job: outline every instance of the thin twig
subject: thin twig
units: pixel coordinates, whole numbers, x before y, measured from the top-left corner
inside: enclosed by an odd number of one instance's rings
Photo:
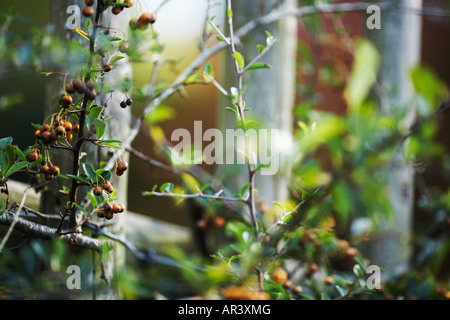
[[[200,192],[195,194],[182,194],[166,192],[160,192],[152,191],[150,192],[144,192],[141,194],[146,195],[147,195],[163,197],[168,197],[185,199],[200,198],[211,199],[215,201],[239,202],[246,203],[247,201],[243,199],[239,198],[223,197],[224,196],[214,195],[210,195],[204,194]]]
[[[26,200],[27,196],[27,192],[30,190],[31,186],[28,186],[24,191],[21,202],[18,208],[17,212],[15,212],[14,217],[7,232],[7,233],[0,244],[0,253],[1,253],[6,244],[6,243],[11,235],[14,228],[19,218],[20,211],[21,211],[24,204]]]

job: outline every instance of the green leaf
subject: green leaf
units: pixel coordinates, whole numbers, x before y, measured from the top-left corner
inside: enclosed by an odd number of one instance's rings
[[[337,285],[336,288],[339,293],[341,296],[345,296],[347,294],[347,290]]]
[[[122,147],[115,144],[109,143],[102,143],[103,148],[104,147],[108,147],[114,149],[122,149]]]
[[[14,163],[16,159],[16,156],[14,150],[15,147],[9,144],[10,145],[6,145],[5,149],[5,153],[7,157],[9,163]],[[27,161],[26,159],[23,161]]]
[[[89,180],[82,178],[82,177],[70,174],[66,174],[64,175],[60,175],[61,177],[65,176],[69,178],[73,179],[79,182],[88,184],[89,182]]]
[[[241,197],[243,197],[246,192],[248,192],[250,185],[250,183],[246,183],[248,184],[245,184],[241,187],[240,192]]]
[[[377,78],[378,71],[380,64],[380,57],[374,45],[369,40],[359,40],[356,45],[355,60],[352,73],[346,89],[346,96],[350,109],[357,111],[368,95]]]
[[[99,169],[95,171],[96,177],[96,181],[97,183],[101,183],[105,181],[109,181],[111,178],[111,173],[109,170]]]
[[[16,148],[15,146],[14,151],[19,158],[23,161],[27,161],[27,159],[23,152],[17,147]]]
[[[248,67],[246,71],[261,69],[271,69],[271,66],[269,64],[263,63],[256,63]]]
[[[186,79],[185,83],[186,81],[186,84],[194,84],[196,81],[197,77],[195,74],[190,76]]]
[[[126,58],[123,56],[116,56],[112,61],[111,63],[113,64],[114,63],[120,60]]]
[[[208,75],[212,76],[212,68],[210,63],[207,63],[204,67],[204,72]]]
[[[13,142],[13,138],[11,137],[8,137],[0,139],[0,149],[3,150],[6,146],[7,145],[12,143]]]
[[[107,143],[114,144],[118,143],[116,144],[121,144],[122,142],[121,140],[117,140],[112,139],[108,140],[103,140],[98,142],[101,143]]]
[[[420,66],[411,70],[411,76],[412,82],[417,93],[421,95],[425,100],[427,102],[429,111],[428,114],[434,112],[437,108],[440,100],[444,98],[447,93],[445,85],[437,76],[433,71],[425,67]]]
[[[234,114],[238,117],[239,117],[239,114],[238,113],[235,109],[228,107],[226,109]]]
[[[95,172],[92,166],[89,164],[84,163],[83,165],[82,163],[82,167],[84,171],[89,178],[91,180],[95,180],[96,176]]]
[[[164,105],[158,105],[156,108],[145,117],[145,123],[152,125],[159,123],[160,123],[173,119],[176,115],[176,111],[172,107]]]
[[[169,193],[173,190],[174,184],[172,183],[165,183],[161,185],[160,190],[161,192],[165,193]]]
[[[97,137],[97,139],[101,139],[102,138],[104,134],[106,129],[106,125],[104,121],[99,119],[95,119],[94,122],[95,129]]]
[[[95,208],[97,207],[97,200],[96,198],[92,193],[88,192],[87,194],[90,199],[90,200],[94,209]]]
[[[85,23],[85,26],[86,30],[89,30],[91,24],[91,20],[87,19]]]
[[[2,175],[2,177],[3,179],[6,172],[6,171],[9,167],[9,163],[5,152],[0,152],[0,171]]]
[[[94,122],[100,115],[103,112],[104,108],[105,107],[99,106],[95,107],[94,107],[89,110],[89,117],[88,115],[89,124],[93,124]]]
[[[233,16],[233,12],[231,8],[227,8],[227,16],[228,18],[232,18]]]
[[[10,176],[20,170],[28,166],[28,162],[26,161],[22,161],[17,163],[16,163],[11,166],[7,171],[4,177],[6,178]]]
[[[257,47],[258,52],[259,54],[264,51],[265,47],[262,45],[258,44]]]
[[[270,32],[266,30],[265,32],[266,34],[266,38],[267,36],[266,41],[267,45],[271,45],[275,39]]]
[[[233,58],[237,61],[239,69],[241,70],[243,69],[245,64],[245,60],[242,54],[236,51],[233,56]]]
[[[74,203],[78,210],[79,210],[85,215],[83,216],[88,216],[88,212],[82,207],[77,204],[78,203]]]

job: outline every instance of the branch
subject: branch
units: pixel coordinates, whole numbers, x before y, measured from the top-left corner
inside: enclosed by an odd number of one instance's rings
[[[83,235],[77,234],[58,235],[56,228],[53,228],[29,221],[25,219],[17,217],[15,224],[15,230],[19,231],[27,235],[47,240],[59,239],[75,246],[101,252],[105,246],[109,249],[113,247],[115,242],[95,239]],[[15,215],[9,211],[8,212],[0,216],[0,224],[12,226],[15,219]]]
[[[170,192],[165,193],[152,191],[150,192],[143,192],[142,194],[145,196],[150,196],[169,197],[185,199],[201,198],[210,199],[217,201],[238,202],[246,203],[247,201],[243,199],[239,198],[223,197],[219,195],[210,195],[204,194],[201,192],[199,192],[195,194],[186,194],[168,193]],[[219,194],[221,193],[219,190]]]

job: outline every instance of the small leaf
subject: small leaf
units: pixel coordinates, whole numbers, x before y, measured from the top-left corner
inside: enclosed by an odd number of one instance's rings
[[[243,69],[245,64],[245,60],[241,53],[240,53],[236,51],[233,56],[233,58],[237,61],[239,69],[241,70]]]
[[[74,203],[78,210],[79,210],[85,215],[83,216],[88,216],[88,214],[86,210],[82,207],[75,203]]]
[[[101,139],[104,134],[106,129],[106,125],[105,122],[99,119],[95,119],[94,122],[95,129],[97,137],[97,139]]]
[[[234,109],[229,107],[228,107],[226,109],[231,112],[234,113],[238,118],[239,116],[238,112]]]
[[[13,138],[11,137],[8,137],[0,139],[0,149],[3,150],[6,146],[7,145],[12,143],[13,142]]]
[[[83,163],[85,164],[82,164],[83,169],[86,174],[89,178],[91,180],[95,180],[96,176],[95,172],[92,166],[89,164]]]
[[[7,171],[4,177],[6,178],[10,176],[20,170],[28,166],[28,162],[26,161],[22,161],[17,163],[16,163],[11,166]]]
[[[257,48],[259,55],[263,50],[264,52],[265,47],[262,45],[259,44],[258,43]]]
[[[99,169],[95,171],[96,176],[96,180],[94,180],[98,183],[101,183],[105,181],[109,181],[111,178],[111,173],[109,170]]]
[[[341,296],[345,296],[347,294],[347,290],[339,286],[336,286],[337,291],[338,291]]]
[[[93,124],[94,122],[100,115],[103,112],[104,108],[105,107],[99,106],[95,107],[94,107],[89,110],[89,114],[88,119],[90,124]]]
[[[233,16],[233,12],[231,8],[227,8],[227,16],[228,18],[232,18]]]
[[[256,63],[252,65],[247,68],[247,71],[261,69],[271,69],[271,66],[269,64],[263,63]]]
[[[17,147],[16,148],[15,146],[14,151],[19,158],[23,161],[27,161],[27,159],[23,152]]]
[[[123,56],[116,56],[112,61],[111,63],[114,63],[120,60],[126,58]]]
[[[185,84],[194,84],[196,81],[196,77],[197,79],[196,75],[192,75],[188,77],[185,82],[187,83]]]
[[[210,63],[209,63],[205,65],[204,68],[204,72],[208,75],[212,76],[212,68]]]
[[[251,183],[246,183],[248,184],[245,184],[241,187],[240,192],[241,197],[243,197],[245,193],[249,190],[250,184]]]
[[[61,177],[65,176],[69,178],[73,179],[79,182],[88,184],[90,182],[86,179],[82,178],[82,177],[70,174],[66,174],[64,175],[60,175]]]
[[[165,184],[161,185],[160,190],[161,192],[166,193],[170,193],[173,189],[174,185],[171,183],[163,183]]]
[[[96,198],[92,193],[88,192],[87,194],[90,199],[90,200],[94,209],[95,208],[97,207],[97,200]]]

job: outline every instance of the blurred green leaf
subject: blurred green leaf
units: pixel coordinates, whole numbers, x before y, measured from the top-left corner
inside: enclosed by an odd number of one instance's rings
[[[369,40],[362,39],[357,42],[356,46],[355,59],[351,76],[346,89],[346,96],[350,109],[355,111],[358,110],[362,103],[366,98],[376,80],[380,64],[380,57],[374,45]]]

